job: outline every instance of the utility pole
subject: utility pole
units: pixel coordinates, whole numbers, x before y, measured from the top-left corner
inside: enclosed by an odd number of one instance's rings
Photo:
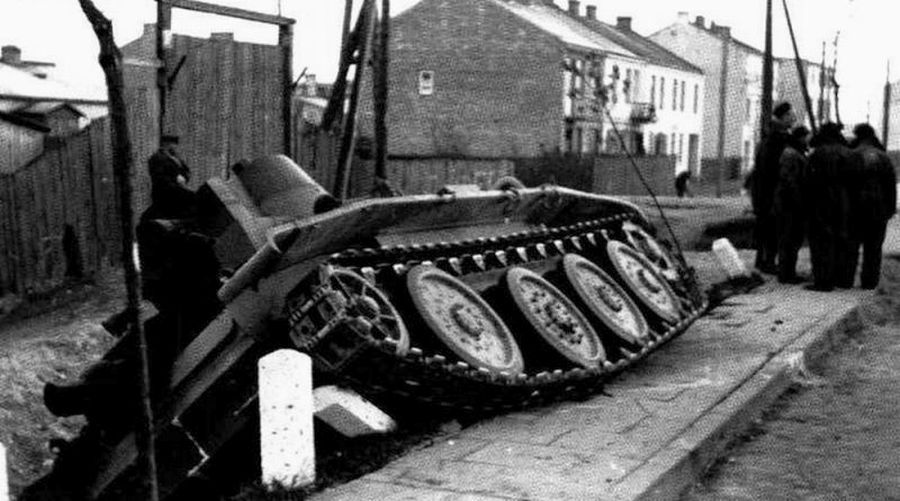
[[[882,132],[883,136],[883,144],[886,150],[888,147],[891,107],[890,107],[892,96],[892,88],[890,80],[890,59],[887,63],[886,79],[884,89],[883,118],[883,128]]]
[[[818,115],[819,123],[824,123],[828,120],[825,116],[825,98],[826,76],[827,69],[826,66],[826,43],[823,39],[822,46],[822,54],[819,75],[819,86]]]
[[[158,119],[158,134],[160,139],[165,132],[168,83],[167,58],[167,47],[171,34],[171,18],[172,6],[164,2],[158,0],[157,5],[156,40],[157,74],[157,87],[159,108]]]
[[[807,79],[803,61],[800,56],[789,10],[786,0],[782,0],[784,10],[795,57],[796,68],[800,82],[806,108],[810,123],[810,127],[813,135],[817,134],[817,127],[811,99],[809,92]]]
[[[772,0],[767,0],[765,43],[765,48],[762,73],[762,89],[760,122],[761,128],[760,138],[763,140],[768,136],[771,126],[771,119],[773,112],[773,83],[774,77],[773,66],[774,62],[773,57],[772,36],[773,38],[772,25],[772,16],[773,4]]]
[[[720,32],[722,39],[722,51],[719,105],[719,123],[718,146],[718,154],[719,168],[716,181],[716,194],[717,198],[721,198],[723,194],[724,177],[726,168],[725,150],[726,130],[726,120],[727,94],[730,48],[730,33],[727,29]]]

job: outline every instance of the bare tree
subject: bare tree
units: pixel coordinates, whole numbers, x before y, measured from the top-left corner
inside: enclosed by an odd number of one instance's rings
[[[144,466],[146,489],[146,500],[157,501],[159,497],[157,484],[152,410],[150,402],[150,391],[147,344],[140,317],[140,277],[133,255],[135,236],[131,178],[133,160],[132,145],[128,131],[124,87],[122,55],[114,41],[112,22],[95,6],[92,0],[78,0],[96,35],[100,46],[99,62],[104,72],[108,93],[114,171],[119,202],[122,237],[122,259],[127,292],[126,310],[130,328],[129,337],[137,341],[140,396],[141,421],[137,433],[140,463]]]

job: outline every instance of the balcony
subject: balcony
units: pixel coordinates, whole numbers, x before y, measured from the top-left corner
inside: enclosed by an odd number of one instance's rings
[[[650,103],[632,103],[630,119],[635,124],[642,124],[655,122],[657,119],[655,106]]]

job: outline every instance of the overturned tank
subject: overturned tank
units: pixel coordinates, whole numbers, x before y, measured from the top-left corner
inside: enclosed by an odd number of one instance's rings
[[[606,381],[683,332],[707,306],[689,270],[652,236],[648,221],[637,207],[618,199],[552,186],[528,189],[509,179],[486,191],[468,186],[449,186],[437,194],[362,200],[341,206],[287,157],[277,156],[238,166],[226,179],[212,179],[199,190],[197,218],[187,221],[142,221],[145,289],[160,311],[145,323],[149,342],[160,488],[164,499],[191,499],[199,481],[217,474],[236,452],[233,440],[258,420],[256,363],[265,353],[288,347],[311,354],[316,380],[347,385],[387,410],[419,405],[452,413],[500,412],[592,394]],[[46,405],[58,415],[87,414],[89,424],[78,439],[62,447],[53,472],[26,492],[26,499],[133,499],[140,486],[133,409],[125,403],[136,400],[132,342],[126,335],[76,388],[47,387]]]

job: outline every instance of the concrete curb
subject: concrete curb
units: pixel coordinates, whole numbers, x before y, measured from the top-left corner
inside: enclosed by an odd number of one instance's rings
[[[861,323],[858,303],[853,309],[836,312],[825,317],[776,354],[753,375],[696,421],[676,439],[634,472],[616,493],[615,499],[641,501],[676,501],[699,480],[734,440],[754,422],[788,389],[796,375],[805,371],[806,366],[820,359],[833,350],[849,327]]]

